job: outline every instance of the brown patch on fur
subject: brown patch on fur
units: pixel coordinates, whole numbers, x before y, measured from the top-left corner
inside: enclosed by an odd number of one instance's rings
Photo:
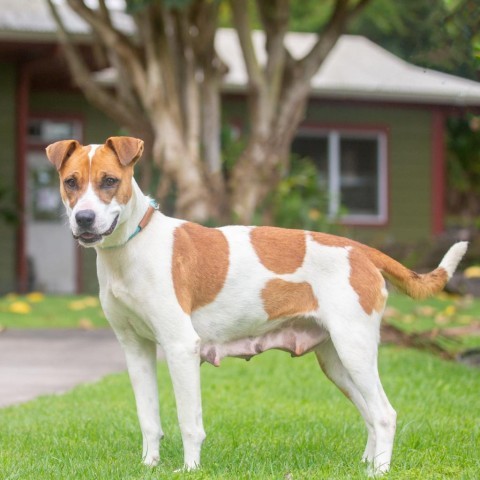
[[[288,282],[280,279],[273,279],[268,281],[261,293],[263,304],[269,320],[299,316],[313,311],[318,309],[318,302],[309,283],[305,282],[299,283]]]
[[[127,166],[133,163],[134,164],[142,155],[144,148],[144,142],[141,140],[136,138],[125,136],[118,136],[114,137],[109,137],[104,144],[114,152],[123,166]]]
[[[316,242],[322,245],[327,246],[336,247],[359,246],[363,246],[362,244],[346,238],[329,234],[314,232],[310,232],[312,239]]]
[[[352,247],[360,252],[369,259],[378,270],[396,287],[401,291],[413,298],[418,299],[426,298],[441,291],[444,287],[448,279],[447,273],[441,266],[429,273],[423,274],[419,274],[407,268],[387,255],[375,249],[355,241],[345,238],[327,234],[311,232],[312,239],[320,244],[327,246],[342,247]]]
[[[57,171],[59,171],[62,165],[72,154],[81,145],[75,140],[63,140],[54,143],[48,146],[46,150],[47,157],[52,164],[56,167]]]
[[[352,287],[359,296],[359,302],[365,312],[369,315],[374,311],[380,312],[383,309],[386,299],[383,293],[383,289],[385,286],[385,282],[379,271],[365,255],[356,248],[352,248],[349,254],[350,267],[351,267],[349,280]]]
[[[62,163],[59,170],[60,182],[60,191],[62,198],[68,202],[70,207],[72,209],[85,192],[88,186],[89,180],[89,174],[90,162],[88,156],[91,146],[83,146],[78,148],[66,159]],[[69,189],[65,187],[64,182],[67,178],[74,178],[78,187],[74,189]]]
[[[225,282],[229,266],[229,245],[223,233],[217,229],[208,228],[192,223],[186,223],[176,229],[174,233],[174,241],[172,259],[172,277],[177,300],[185,313],[190,314],[195,310],[212,302],[221,290]]]
[[[292,273],[302,266],[306,251],[306,235],[304,231],[298,230],[292,230],[273,227],[256,227],[251,230],[250,236],[251,242],[260,261],[267,269],[277,274],[283,274]]]
[[[121,204],[126,204],[132,196],[132,184],[131,180],[133,175],[133,164],[128,164],[125,166],[121,164],[118,157],[113,150],[105,146],[100,146],[94,153],[91,164],[90,180],[94,190],[101,201],[107,204],[111,202],[114,197]],[[106,188],[102,188],[102,182],[109,177],[117,178],[119,181],[114,187]]]

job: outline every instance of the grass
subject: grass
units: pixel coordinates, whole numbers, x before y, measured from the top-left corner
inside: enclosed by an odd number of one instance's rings
[[[390,296],[384,319],[388,322],[407,332],[441,331],[452,327],[464,327],[476,323],[480,330],[480,300],[470,296],[458,296],[441,293],[434,297],[422,301],[414,300],[404,295],[393,292]],[[454,341],[446,341],[440,337],[438,341],[448,350],[455,352],[474,347],[480,347],[480,335],[467,335],[455,337]]]
[[[366,479],[364,466],[359,462],[366,437],[362,421],[353,407],[321,373],[312,355],[293,360],[283,352],[268,352],[248,363],[235,359],[224,360],[220,369],[206,365],[202,367],[204,418],[207,436],[202,455],[203,468],[197,472],[178,474],[171,473],[182,464],[182,453],[172,391],[165,364],[159,364],[162,422],[166,436],[161,449],[161,466],[151,470],[141,464],[141,440],[131,388],[126,374],[112,375],[95,384],[81,386],[62,396],[46,396],[25,404],[0,410],[0,478],[5,480],[22,479],[103,479],[258,479]],[[425,353],[382,346],[380,357],[381,373],[385,389],[398,413],[398,426],[392,469],[387,479],[477,479],[480,471],[480,377],[478,371],[450,362],[445,362]]]
[[[35,292],[27,295],[10,294],[0,298],[0,328],[87,328],[104,327],[108,325],[101,308],[98,298],[93,296],[45,296],[40,293]]]

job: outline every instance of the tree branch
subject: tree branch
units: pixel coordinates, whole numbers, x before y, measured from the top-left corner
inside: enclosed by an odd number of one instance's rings
[[[319,39],[306,56],[298,62],[304,72],[303,76],[305,81],[309,81],[318,70],[340,36],[345,30],[347,25],[371,0],[364,0],[354,1],[353,7],[350,0],[336,0],[334,8],[330,17],[322,31],[319,35]]]
[[[114,27],[111,22],[109,15],[105,17],[105,13],[102,8],[100,16],[87,6],[83,0],[67,0],[68,5],[86,22],[92,27],[106,46],[116,51],[124,63],[126,68],[130,73],[138,92],[144,92],[146,85],[146,81],[143,68],[137,50],[128,37]]]
[[[93,79],[90,71],[77,48],[74,44],[70,34],[66,29],[56,7],[51,0],[47,0],[47,2],[58,29],[58,33],[59,40],[64,49],[67,61],[71,70],[73,79],[80,88],[91,103],[108,114],[116,122],[129,128],[135,127],[137,130],[143,121],[132,114],[132,109],[128,107],[116,98],[105,89],[99,86]]]
[[[284,43],[285,36],[288,30],[289,8],[289,0],[257,0],[257,7],[264,27],[266,38],[267,63],[265,68],[266,80],[268,85],[267,94],[269,111],[268,115],[271,119],[277,110],[282,88],[282,84],[284,76],[287,57],[287,52]]]
[[[232,9],[234,23],[239,39],[239,41],[243,54],[250,85],[253,89],[257,91],[265,87],[265,78],[264,76],[256,55],[252,39],[252,30],[249,20],[248,9],[246,0],[230,0],[230,4]]]

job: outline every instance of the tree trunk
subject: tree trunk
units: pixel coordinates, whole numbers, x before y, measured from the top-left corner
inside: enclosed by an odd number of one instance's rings
[[[298,127],[304,116],[308,98],[308,90],[304,84],[296,84],[284,92],[278,113],[271,123],[267,124],[266,134],[260,135],[252,135],[248,144],[235,166],[230,184],[230,191],[232,192],[231,207],[235,219],[244,224],[251,223],[256,210],[270,193],[274,191],[280,181],[289,169],[290,161],[290,147]],[[260,131],[259,127],[253,131]]]

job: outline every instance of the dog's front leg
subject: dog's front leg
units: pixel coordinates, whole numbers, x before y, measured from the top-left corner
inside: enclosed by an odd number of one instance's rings
[[[188,470],[197,468],[200,464],[200,452],[205,435],[202,418],[201,392],[200,383],[200,340],[192,328],[178,336],[175,341],[163,345],[173,385],[177,407],[177,413],[181,432],[184,450],[184,467]]]
[[[137,335],[132,329],[128,331],[116,332],[119,340],[124,350],[129,374],[135,397],[138,417],[143,437],[143,463],[148,466],[156,466],[160,460],[159,451],[160,441],[163,436],[160,420],[156,368],[156,343],[152,341]]]

